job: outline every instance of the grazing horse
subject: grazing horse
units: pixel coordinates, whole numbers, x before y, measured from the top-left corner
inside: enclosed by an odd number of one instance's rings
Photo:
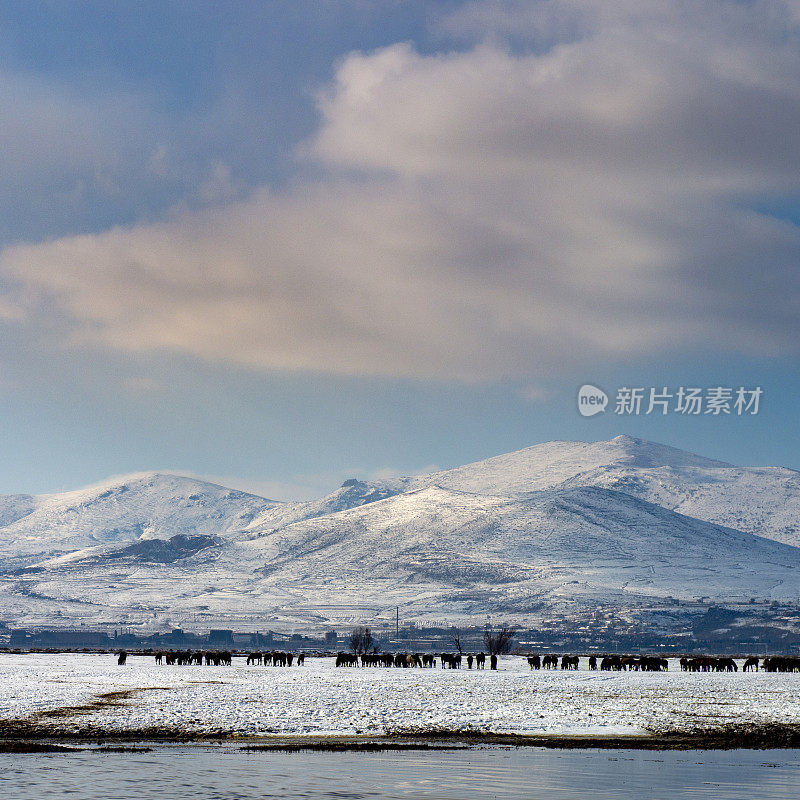
[[[692,672],[737,672],[738,668],[735,661],[731,658],[721,658],[705,656],[680,659],[681,670]]]
[[[122,650],[118,653],[118,659],[117,663],[121,666],[126,664],[127,656],[127,655],[126,651]]]
[[[752,670],[757,672],[759,668],[759,661],[758,657],[748,657],[745,662],[743,668],[744,672]]]
[[[491,654],[490,657],[490,669],[493,670],[497,670],[498,660],[498,658],[496,654]]]
[[[467,663],[468,669],[472,670],[473,662],[474,658],[472,654],[468,654],[467,657]]]
[[[482,652],[478,653],[475,658],[476,664],[476,669],[485,669],[486,655]]]
[[[299,653],[297,657],[297,665],[301,667],[304,663],[305,659],[305,653]]]
[[[762,667],[764,671],[784,673],[800,672],[800,658],[789,656],[771,656],[763,658]]]
[[[446,666],[451,669],[460,669],[462,659],[461,654],[452,655],[454,654],[441,653],[440,656],[442,670]]]
[[[597,658],[595,655],[591,655],[588,662],[588,666],[590,670],[597,670]]]
[[[256,664],[262,664],[263,658],[261,652],[252,652],[248,654],[246,662],[247,665]]]
[[[534,669],[539,670],[541,667],[541,660],[539,655],[529,655],[527,659],[529,666],[532,671]]]
[[[159,665],[162,664],[163,660],[163,654],[160,650],[154,654],[155,663]]]
[[[350,667],[358,666],[358,655],[342,652],[338,652],[336,660],[336,667],[345,666],[352,666]]]

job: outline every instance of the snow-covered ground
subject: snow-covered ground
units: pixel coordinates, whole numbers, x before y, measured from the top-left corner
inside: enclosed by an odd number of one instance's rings
[[[332,658],[310,658],[303,667],[282,668],[246,666],[242,657],[230,668],[157,666],[151,657],[132,657],[120,668],[113,655],[0,655],[0,720],[21,719],[63,730],[135,731],[155,728],[186,732],[250,735],[355,735],[432,730],[483,731],[524,734],[617,735],[714,728],[730,723],[800,723],[800,674],[733,673],[683,674],[673,660],[668,673],[615,673],[586,671],[570,672],[530,671],[524,657],[503,657],[498,671],[424,669],[336,668]],[[117,705],[104,705],[71,713],[68,708],[92,703],[101,694],[137,690]]]

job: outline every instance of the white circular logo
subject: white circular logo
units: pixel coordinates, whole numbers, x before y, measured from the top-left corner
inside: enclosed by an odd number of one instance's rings
[[[581,386],[578,392],[578,409],[581,415],[585,417],[590,417],[595,415],[604,411],[608,402],[608,397],[605,392],[597,387],[590,384],[586,384]]]

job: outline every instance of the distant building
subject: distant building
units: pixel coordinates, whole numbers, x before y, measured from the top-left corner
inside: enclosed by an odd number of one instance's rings
[[[232,647],[234,643],[233,632],[232,630],[222,629],[211,629],[209,636],[209,646],[219,646]]]
[[[76,629],[67,629],[65,630],[51,630],[39,631],[32,637],[30,644],[43,647],[72,648],[97,647],[101,648],[110,646],[112,641],[107,633],[103,631],[87,631]]]

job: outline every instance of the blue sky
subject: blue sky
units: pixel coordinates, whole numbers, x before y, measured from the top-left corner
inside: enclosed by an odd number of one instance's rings
[[[341,2],[307,3],[0,3],[0,430],[0,493],[58,491],[134,470],[163,469],[207,476],[283,499],[321,494],[353,474],[364,477],[449,466],[552,439],[604,439],[625,432],[738,463],[800,466],[797,419],[800,270],[800,6],[795,2],[467,2]],[[619,386],[762,386],[765,394],[757,417],[578,415],[576,389],[588,381],[613,394]]]

